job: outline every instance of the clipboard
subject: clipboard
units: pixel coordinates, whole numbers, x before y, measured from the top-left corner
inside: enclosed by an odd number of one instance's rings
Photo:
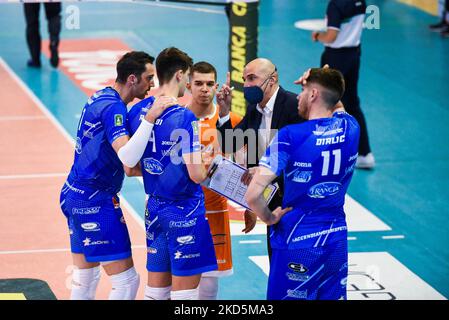
[[[234,162],[218,154],[213,160],[208,171],[208,178],[201,184],[211,190],[246,208],[250,209],[244,198],[246,192],[248,187],[241,182],[241,177],[247,170],[247,169]],[[267,204],[271,201],[274,195],[280,186],[276,183],[268,185],[263,194]]]

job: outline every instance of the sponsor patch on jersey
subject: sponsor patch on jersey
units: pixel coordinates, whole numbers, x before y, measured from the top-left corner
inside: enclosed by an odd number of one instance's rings
[[[78,208],[73,208],[72,211],[73,214],[78,214],[82,215],[95,214],[99,212],[101,208],[100,206],[95,206],[97,207]]]
[[[196,121],[192,121],[191,123],[193,131],[194,136],[195,135],[199,135],[199,131],[198,122]]]
[[[100,229],[100,224],[96,222],[86,222],[88,223],[83,223],[81,224],[81,228],[86,231],[89,232],[99,231]]]
[[[174,259],[187,259],[196,258],[200,257],[200,253],[196,253],[183,255],[183,254],[180,250],[176,251],[174,255]]]
[[[108,240],[102,240],[94,241],[92,242],[90,238],[86,238],[82,241],[85,247],[86,246],[91,246],[102,245],[106,245],[110,243],[110,241]]]
[[[114,206],[114,209],[118,209],[120,208],[120,204],[116,197],[114,197],[116,196],[112,197],[112,202]]]
[[[314,185],[310,188],[308,192],[308,196],[312,198],[323,198],[337,194],[340,190],[342,185],[340,184],[342,183],[334,182],[325,182]]]
[[[303,291],[298,290],[294,290],[288,289],[287,292],[287,296],[290,297],[298,299],[307,299],[307,290],[301,290]]]
[[[153,158],[145,158],[144,160],[143,158],[144,170],[147,172],[151,174],[158,175],[162,174],[164,171],[164,169],[162,163],[157,160]]]
[[[312,171],[296,171],[294,174],[292,181],[299,183],[307,183],[311,180],[312,176]]]
[[[295,273],[289,272],[287,272],[286,275],[288,279],[288,280],[293,281],[299,282],[303,282],[309,279],[309,276],[307,275]]]
[[[121,114],[115,114],[114,117],[114,125],[117,126],[123,126],[123,115]]]
[[[295,272],[300,273],[305,273],[309,270],[303,264],[292,262],[291,261],[288,265],[288,268]]]
[[[197,218],[194,218],[190,220],[176,221],[170,221],[169,223],[169,227],[172,228],[187,228],[195,226],[197,221]]]
[[[82,150],[82,143],[80,138],[78,136],[76,139],[75,150],[77,154],[80,154]]]
[[[179,244],[184,245],[191,244],[195,243],[194,238],[195,240],[194,236],[190,235],[185,235],[187,236],[181,236],[176,239]]]
[[[156,254],[157,253],[157,249],[152,247],[148,247],[147,252],[151,254]]]

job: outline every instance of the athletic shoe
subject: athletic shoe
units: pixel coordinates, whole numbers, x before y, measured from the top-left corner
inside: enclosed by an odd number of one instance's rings
[[[440,33],[441,36],[444,37],[449,37],[449,25],[447,25]]]
[[[35,61],[31,59],[27,61],[27,66],[33,68],[41,68],[41,64],[40,61]]]
[[[429,29],[434,32],[441,32],[444,28],[448,26],[448,24],[444,21],[440,21],[439,23],[431,25],[429,25]]]
[[[57,45],[50,45],[50,53],[51,51],[50,64],[55,68],[57,68],[59,63],[59,58]]]

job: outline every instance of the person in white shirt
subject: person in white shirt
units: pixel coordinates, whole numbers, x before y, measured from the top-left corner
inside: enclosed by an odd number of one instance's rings
[[[217,128],[221,136],[220,142],[222,151],[227,154],[234,153],[243,147],[247,147],[246,167],[251,168],[257,166],[260,158],[264,153],[267,147],[278,130],[287,125],[305,121],[297,114],[297,95],[282,88],[279,84],[278,70],[270,60],[263,58],[258,58],[249,62],[245,67],[243,72],[244,90],[244,96],[248,104],[245,115],[239,124],[233,128],[229,116],[232,98],[231,88],[225,83],[217,94],[217,102],[220,108]],[[279,182],[280,188],[271,201],[269,207],[273,209],[281,205],[283,193],[283,177],[279,177],[275,182]],[[245,215],[246,226],[251,225],[248,221],[253,221],[253,227],[257,218],[254,213],[246,210]],[[269,244],[269,229],[267,235],[268,252],[271,257],[271,248]],[[252,229],[247,227],[246,233]]]

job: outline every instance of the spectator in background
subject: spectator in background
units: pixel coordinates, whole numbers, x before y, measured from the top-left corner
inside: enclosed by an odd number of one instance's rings
[[[24,3],[24,10],[26,22],[26,38],[31,57],[27,64],[29,67],[40,68],[41,66],[40,56],[41,50],[41,37],[39,28],[39,24],[40,2],[35,3]],[[52,2],[50,3],[44,3],[45,12],[47,20],[50,39],[50,64],[55,68],[57,68],[59,61],[58,51],[59,39],[61,28],[61,2]]]

